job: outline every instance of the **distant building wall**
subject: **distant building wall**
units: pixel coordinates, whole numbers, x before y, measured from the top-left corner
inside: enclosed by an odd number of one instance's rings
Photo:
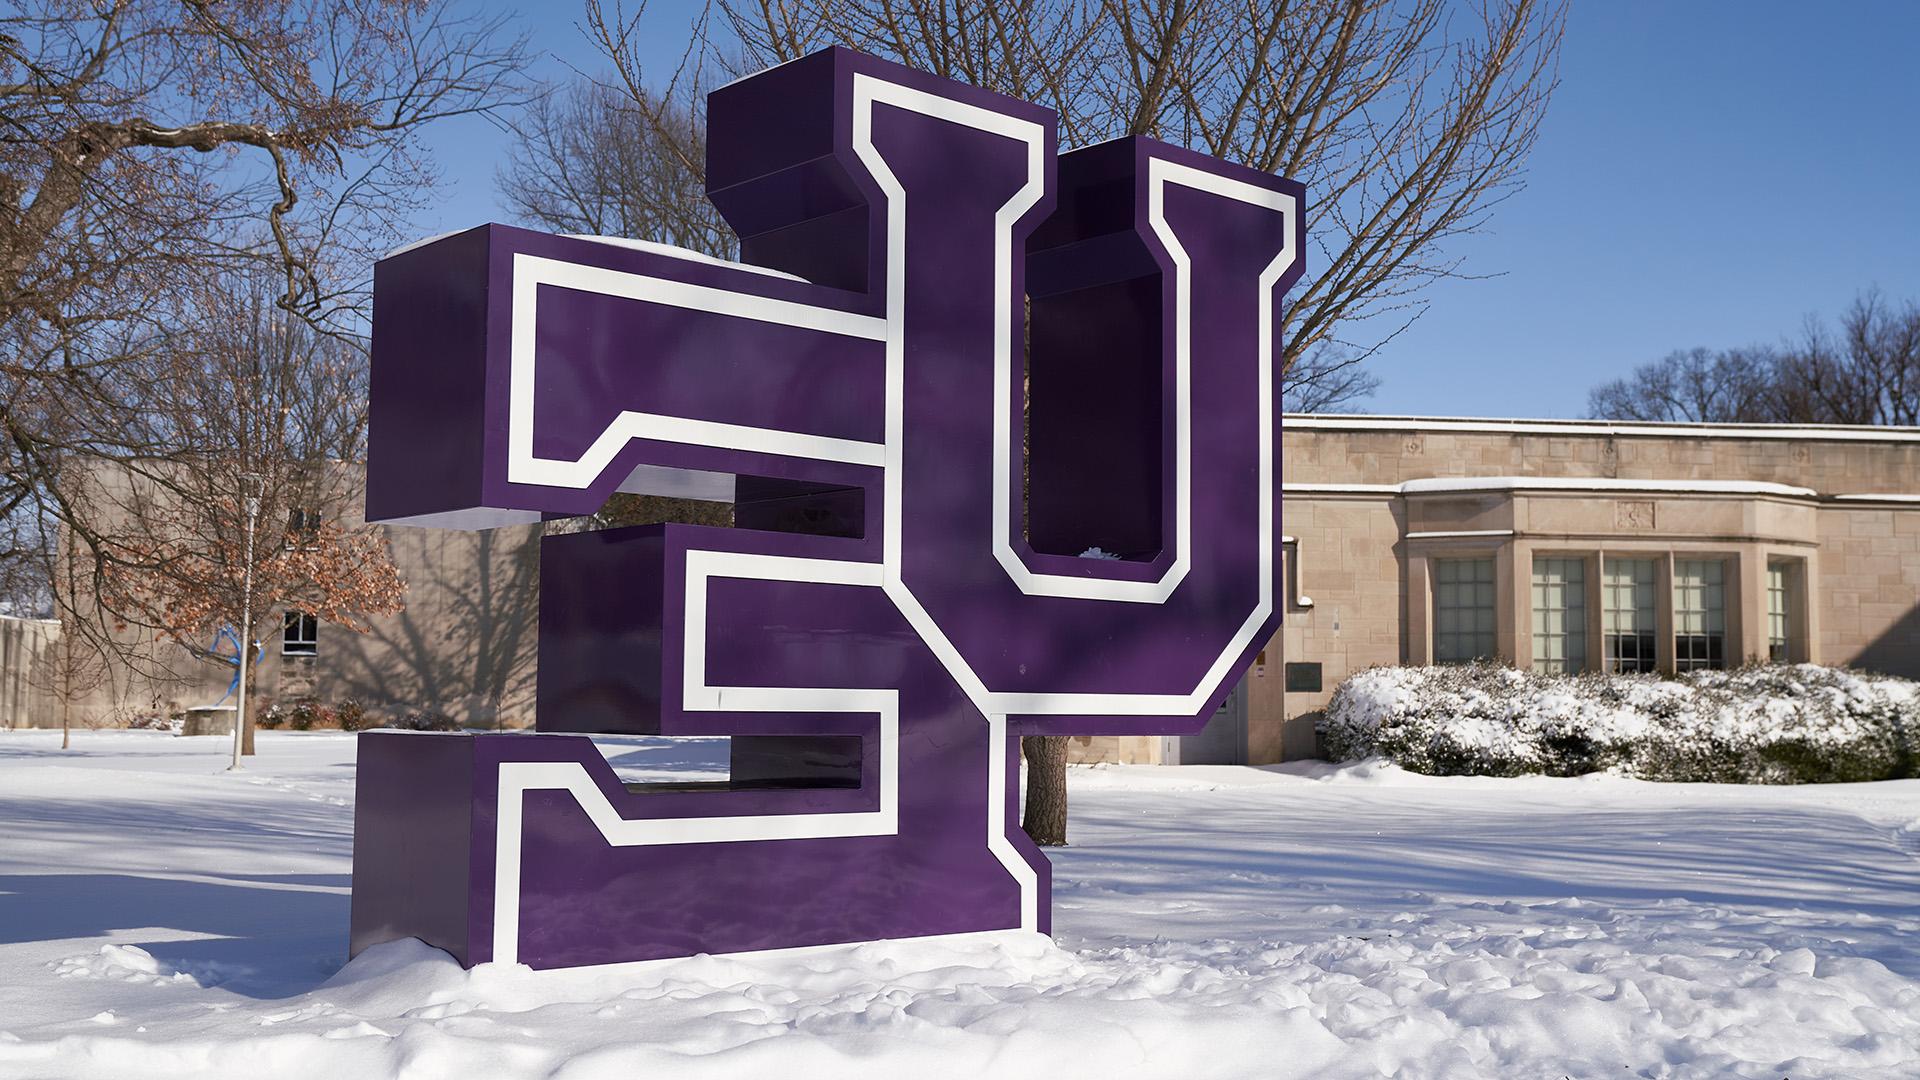
[[[49,691],[46,660],[59,636],[60,626],[57,621],[0,616],[0,726],[9,729],[39,726],[58,726],[58,701]]]
[[[1084,764],[1160,764],[1162,760],[1161,740],[1156,738],[1113,736],[1069,736],[1069,760]]]
[[[405,609],[398,614],[373,618],[368,633],[322,625],[313,657],[289,655],[277,639],[269,637],[266,673],[276,697],[311,696],[327,702],[351,697],[378,714],[397,717],[413,710],[438,713],[475,727],[528,727],[533,723],[537,653],[540,526],[524,526],[477,532],[401,527],[384,527],[396,565],[408,584]]]

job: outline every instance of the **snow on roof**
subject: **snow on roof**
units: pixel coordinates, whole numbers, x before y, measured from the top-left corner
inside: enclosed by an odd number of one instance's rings
[[[1819,440],[1823,441],[1920,442],[1920,428],[1908,427],[1817,424],[1715,424],[1711,423],[1449,417],[1349,414],[1288,414],[1283,416],[1283,427],[1310,430],[1354,430],[1617,436]]]
[[[1283,493],[1304,494],[1373,494],[1404,495],[1499,491],[1593,491],[1704,494],[1768,495],[1795,498],[1817,498],[1819,493],[1813,489],[1768,482],[1721,480],[1660,480],[1510,476],[1448,477],[1416,479],[1394,484],[1297,483],[1283,485]]]
[[[723,259],[700,251],[659,242],[620,237],[585,234],[566,234],[569,238],[594,242],[730,269],[744,271],[792,281],[805,282],[804,278],[784,271]]]
[[[621,237],[586,234],[565,234],[567,238],[605,244],[688,261],[788,280],[802,282],[806,279],[784,271],[723,259],[700,251],[658,242]],[[436,234],[394,247],[382,255],[383,259],[391,258],[465,232],[470,229],[457,229]]]
[[[1596,478],[1562,478],[1507,476],[1490,477],[1453,477],[1409,480],[1399,485],[1403,494],[1416,494],[1477,491],[1546,490],[1663,492],[1697,494],[1738,494],[1812,498],[1819,494],[1813,489],[1768,482],[1728,480],[1655,480]]]

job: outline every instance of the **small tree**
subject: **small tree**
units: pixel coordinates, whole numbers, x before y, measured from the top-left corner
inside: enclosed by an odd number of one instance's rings
[[[82,579],[79,553],[58,544],[58,532],[47,519],[32,517],[29,507],[14,520],[12,541],[21,555],[12,562],[16,572],[11,584],[15,592],[0,613],[49,615],[59,620],[59,631],[39,654],[26,657],[26,682],[36,691],[52,701],[60,716],[63,750],[70,749],[74,701],[108,683],[110,670],[96,626],[76,618],[74,582]]]
[[[151,628],[210,660],[209,634],[222,624],[238,626],[246,609],[265,620],[289,608],[361,632],[369,616],[399,611],[405,589],[378,528],[348,525],[362,492],[356,463],[364,459],[366,361],[356,341],[319,335],[241,281],[233,290],[203,296],[207,316],[162,350],[147,376],[154,438],[175,449],[165,457],[91,471],[89,520],[113,523],[94,534],[96,584],[103,606],[123,622]],[[248,593],[245,500],[251,485],[257,484],[260,504]],[[251,716],[241,718],[245,753],[252,753]]]
[[[95,626],[78,617],[70,602],[55,608],[61,619],[61,629],[39,666],[39,687],[56,702],[60,713],[63,750],[70,749],[73,714],[76,700],[106,685],[110,677],[109,652],[105,649]],[[54,580],[67,583],[65,587],[56,585],[56,596],[70,598],[70,584],[76,577],[78,558],[70,547],[60,554],[62,565]]]

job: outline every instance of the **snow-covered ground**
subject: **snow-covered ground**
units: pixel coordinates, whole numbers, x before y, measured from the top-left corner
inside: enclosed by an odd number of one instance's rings
[[[1656,785],[1617,779],[1428,779],[1385,768],[1076,768],[1072,781],[1074,848],[1055,854],[1057,945],[1014,933],[955,943],[895,942],[756,959],[696,958],[594,973],[464,970],[412,942],[376,948],[344,968],[351,843],[352,737],[267,733],[247,774],[222,774],[222,740],[85,731],[64,754],[56,734],[0,733],[0,1077],[283,1077],[1032,1077],[1909,1077],[1920,1074],[1920,781],[1794,789]],[[718,768],[712,749],[631,739],[607,749],[629,775]]]

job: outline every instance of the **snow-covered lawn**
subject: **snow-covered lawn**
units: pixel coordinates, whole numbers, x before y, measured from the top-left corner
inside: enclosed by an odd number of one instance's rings
[[[377,948],[344,968],[351,843],[352,737],[267,733],[249,773],[222,774],[222,740],[86,731],[64,755],[54,734],[0,733],[0,1077],[283,1077],[1032,1077],[1909,1077],[1920,1074],[1920,781],[1792,789],[1657,785],[1617,779],[1427,779],[1389,769],[1077,768],[1072,780],[1074,848],[1055,854],[1057,946],[1017,933],[952,944],[902,942],[818,950],[775,959],[696,958],[595,973],[463,970],[413,942]],[[630,774],[714,766],[713,754],[638,739],[609,753]]]

